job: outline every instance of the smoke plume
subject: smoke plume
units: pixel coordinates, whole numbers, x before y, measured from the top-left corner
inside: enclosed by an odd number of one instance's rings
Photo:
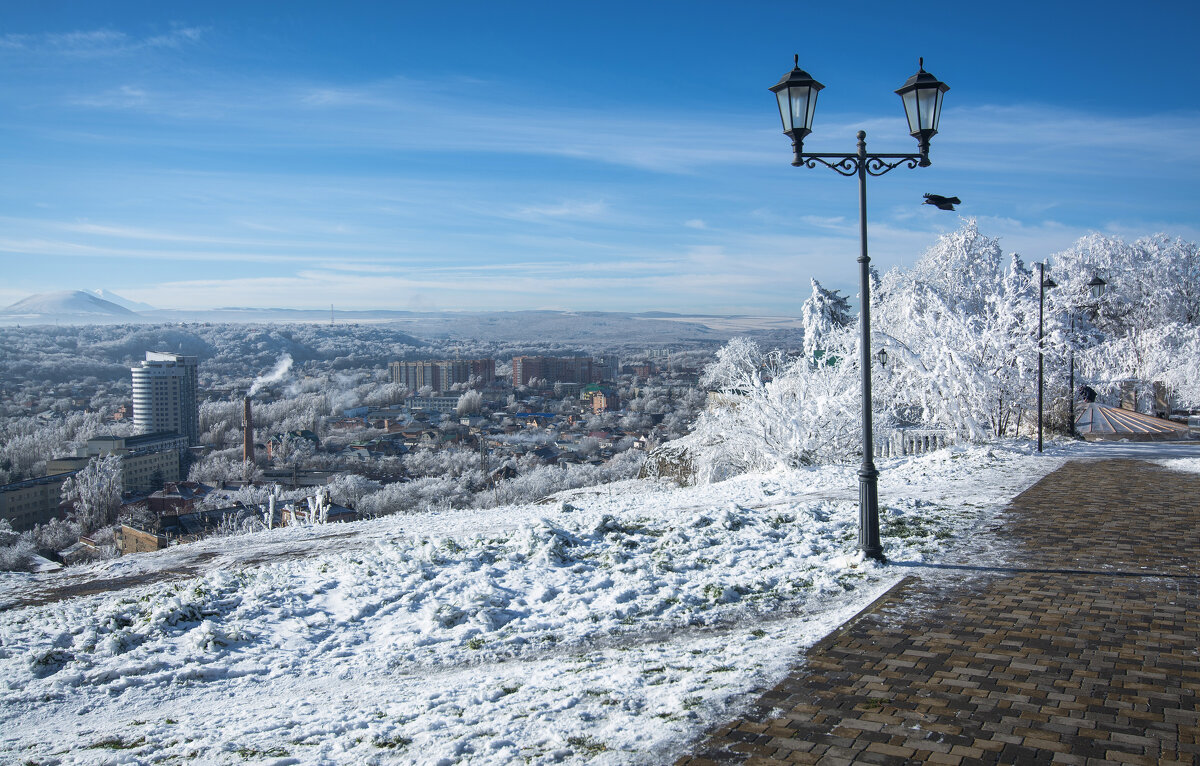
[[[260,376],[254,380],[247,394],[247,398],[252,398],[264,386],[279,382],[287,378],[293,364],[293,360],[290,354],[285,353],[277,362],[273,369],[270,372]]]

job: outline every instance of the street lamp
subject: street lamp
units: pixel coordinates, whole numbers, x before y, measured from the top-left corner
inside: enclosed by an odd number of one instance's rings
[[[857,176],[859,180],[860,238],[860,355],[863,444],[863,461],[859,469],[860,501],[859,545],[865,556],[882,561],[884,557],[880,539],[877,488],[879,473],[873,462],[870,329],[869,266],[866,205],[866,176],[880,176],[902,165],[911,168],[929,166],[929,140],[937,133],[943,95],[950,87],[923,69],[923,59],[919,60],[919,71],[895,91],[902,99],[911,135],[918,140],[919,154],[867,154],[865,131],[858,131],[857,153],[816,154],[803,152],[803,141],[811,132],[817,96],[824,86],[799,67],[796,55],[794,68],[769,89],[776,94],[784,133],[792,139],[794,155],[792,166],[814,168],[819,163],[846,177]]]
[[[1071,344],[1069,356],[1069,429],[1072,437],[1077,437],[1075,410],[1075,401],[1076,397],[1074,381],[1075,381],[1074,350],[1075,340],[1074,336],[1075,328],[1075,318],[1076,310],[1071,310]],[[1099,307],[1098,303],[1106,292],[1107,282],[1097,275],[1087,284],[1091,298],[1097,303],[1093,308],[1093,320]]]
[[[1040,454],[1043,450],[1043,410],[1044,368],[1043,337],[1043,325],[1045,290],[1057,287],[1056,283],[1045,275],[1045,262],[1039,262],[1039,313],[1038,336],[1038,387],[1037,391],[1038,421],[1038,428],[1037,449]]]

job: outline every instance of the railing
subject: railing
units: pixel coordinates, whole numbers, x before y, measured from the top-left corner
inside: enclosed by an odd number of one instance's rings
[[[950,446],[957,442],[957,433],[949,429],[887,429],[875,433],[874,446],[875,457],[892,457],[923,454]]]

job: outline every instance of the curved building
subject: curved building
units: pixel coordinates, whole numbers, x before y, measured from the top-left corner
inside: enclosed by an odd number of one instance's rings
[[[146,352],[146,360],[131,368],[132,382],[133,419],[138,432],[144,434],[167,432],[176,432],[186,437],[190,446],[198,443],[197,357],[160,352]]]

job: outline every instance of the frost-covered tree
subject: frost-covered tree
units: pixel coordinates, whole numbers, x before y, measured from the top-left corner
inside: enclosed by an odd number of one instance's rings
[[[67,479],[62,486],[61,493],[63,501],[72,507],[71,518],[81,534],[86,535],[115,522],[121,502],[122,490],[121,458],[115,454],[92,459],[85,467]]]
[[[363,497],[378,491],[383,487],[381,483],[356,474],[341,474],[326,485],[332,499],[338,504],[355,509]]]
[[[961,230],[941,237],[922,257],[910,272],[894,271],[883,277],[878,304],[873,305],[879,327],[877,346],[889,352],[889,366],[878,375],[877,397],[885,413],[909,420],[953,428],[972,438],[1016,434],[1036,388],[1037,279],[1017,255],[1008,259],[1007,269],[998,241],[980,234],[972,221]],[[952,274],[943,274],[942,266],[960,269]]]
[[[1144,394],[1152,382],[1168,383],[1184,407],[1200,406],[1194,371],[1200,363],[1194,344],[1196,329],[1200,324],[1200,253],[1196,244],[1158,234],[1129,243],[1117,237],[1094,234],[1080,240],[1072,247],[1054,256],[1054,279],[1060,286],[1048,294],[1049,311],[1077,330],[1069,339],[1069,348],[1074,350],[1078,374],[1097,389],[1114,395],[1121,381],[1131,380]],[[1104,296],[1097,300],[1090,295],[1089,284],[1096,277],[1107,283]]]
[[[254,464],[241,460],[241,450],[236,448],[212,453],[194,463],[189,471],[188,480],[215,485],[248,481],[253,482],[260,480],[263,474]]]
[[[952,429],[967,438],[980,440],[1029,432],[1036,404],[1038,344],[1038,287],[1036,273],[1016,255],[1005,257],[997,239],[982,234],[973,220],[942,237],[907,271],[895,270],[878,280],[873,292],[874,348],[887,350],[889,363],[873,368],[875,423],[882,428],[906,423]],[[798,358],[761,350],[750,341],[736,338],[719,351],[700,381],[716,398],[685,442],[702,472],[713,478],[733,472],[815,461],[845,461],[857,456],[858,333],[842,300],[814,282],[814,296],[805,304],[805,354]],[[1113,238],[1092,236],[1060,256],[1054,274],[1061,287],[1048,302],[1044,323],[1047,384],[1052,396],[1065,393],[1066,364],[1072,349],[1085,360],[1079,365],[1082,376],[1121,376],[1168,382],[1185,401],[1200,403],[1200,386],[1193,371],[1200,367],[1198,259],[1195,245],[1159,237],[1128,245]],[[1130,280],[1123,295],[1087,304],[1087,282],[1098,274],[1108,281]],[[1168,274],[1183,285],[1162,285],[1154,274]]]
[[[840,334],[855,322],[848,300],[836,290],[825,289],[815,278],[811,280],[812,293],[801,307],[801,316],[804,333],[804,351],[807,358],[813,359],[819,351],[824,351],[824,344]]]
[[[468,390],[460,396],[456,406],[456,414],[461,416],[479,412],[483,404],[482,394],[476,390]]]

